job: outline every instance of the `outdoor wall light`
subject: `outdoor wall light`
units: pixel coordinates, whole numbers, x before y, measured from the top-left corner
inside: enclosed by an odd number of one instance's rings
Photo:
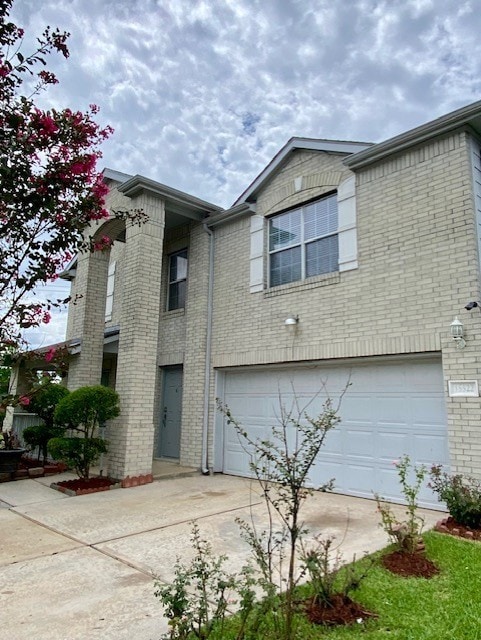
[[[297,326],[299,321],[299,316],[291,316],[287,317],[284,323],[284,324],[286,328],[289,332],[293,332]]]
[[[462,349],[466,346],[466,342],[463,337],[464,335],[463,324],[459,320],[457,315],[451,324],[450,329],[451,335],[456,344],[456,349]]]

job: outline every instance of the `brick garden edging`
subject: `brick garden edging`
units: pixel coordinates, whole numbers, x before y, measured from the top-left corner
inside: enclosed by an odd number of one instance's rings
[[[122,480],[117,481],[110,485],[101,487],[95,487],[75,490],[61,485],[57,483],[51,483],[49,487],[72,497],[74,496],[83,495],[122,488],[129,488],[148,484],[153,482],[153,474],[144,474],[146,475],[132,476],[134,477],[128,476]]]
[[[117,482],[113,484],[108,486],[74,490],[62,486],[56,483],[51,483],[50,488],[61,492],[71,497],[75,496],[84,495],[121,488],[121,482]]]
[[[121,481],[122,488],[129,488],[143,485],[148,484],[153,482],[153,474],[151,473],[149,474],[141,475],[132,477],[128,476]]]

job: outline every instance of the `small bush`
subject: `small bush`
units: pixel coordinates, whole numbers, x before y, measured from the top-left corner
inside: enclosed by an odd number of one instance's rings
[[[98,386],[82,387],[71,393],[58,403],[54,416],[56,422],[73,431],[78,433],[78,437],[64,437],[51,439],[48,446],[51,455],[65,462],[69,467],[75,469],[80,478],[89,478],[90,466],[98,460],[101,454],[107,452],[107,442],[97,436],[98,428],[107,421],[118,416],[120,412],[118,394],[112,389],[99,385]]]
[[[107,421],[118,416],[120,412],[118,395],[113,389],[99,385],[82,387],[72,392],[57,405],[54,416],[57,423],[64,425],[68,428],[92,435],[96,428]]]
[[[51,454],[55,459],[64,461],[70,469],[74,469],[80,478],[88,478],[90,467],[98,461],[100,455],[107,452],[107,443],[104,439],[100,438],[62,437],[58,437],[50,440],[48,444],[48,448]]]
[[[64,428],[59,426],[42,424],[43,425],[38,425],[27,427],[23,430],[22,436],[25,443],[32,451],[38,447],[38,459],[40,459],[41,453],[44,464],[46,462],[48,449],[47,446],[50,439],[63,436]]]
[[[346,597],[353,591],[359,588],[360,584],[367,576],[369,570],[374,566],[374,559],[364,567],[355,563],[356,559],[354,556],[352,564],[343,566],[341,553],[333,551],[334,537],[315,536],[315,540],[317,544],[309,549],[303,548],[301,556],[302,564],[309,576],[309,586],[313,594],[313,602],[327,607],[331,606],[335,596],[340,595]]]
[[[42,453],[44,464],[47,458],[48,443],[51,438],[63,436],[65,428],[55,423],[54,415],[56,407],[61,400],[69,395],[69,391],[61,385],[48,380],[42,384],[40,388],[33,394],[29,405],[26,407],[29,412],[37,414],[43,420],[44,424],[28,427],[24,430],[22,435],[26,444],[33,449],[39,448],[38,459]]]
[[[237,638],[244,638],[245,625],[254,605],[255,594],[253,587],[254,579],[244,567],[238,577],[227,573],[224,567],[227,557],[215,555],[209,542],[202,538],[197,524],[193,522],[191,539],[195,554],[189,566],[182,564],[178,559],[175,565],[175,576],[173,582],[166,584],[156,580],[155,596],[159,598],[164,608],[164,615],[168,618],[170,631],[162,637],[166,640],[186,640],[191,637],[206,640],[214,635],[223,637],[223,628],[229,605],[239,604],[238,614],[241,626]]]
[[[378,511],[381,517],[381,525],[389,537],[398,547],[400,551],[414,552],[417,547],[425,520],[418,513],[418,496],[428,471],[423,465],[419,466],[412,465],[409,456],[405,455],[398,461],[394,462],[397,470],[402,493],[406,501],[406,519],[401,521],[396,518],[390,506],[379,495],[375,494]],[[414,475],[414,484],[409,484],[409,475]]]
[[[441,465],[436,465],[431,468],[430,479],[430,486],[438,495],[438,499],[446,503],[449,513],[459,524],[473,528],[481,528],[481,482],[477,479],[459,474],[454,475],[450,475],[443,471]]]

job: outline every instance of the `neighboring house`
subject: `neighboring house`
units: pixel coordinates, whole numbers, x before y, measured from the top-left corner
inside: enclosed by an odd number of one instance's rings
[[[329,434],[311,480],[316,485],[334,476],[338,492],[371,498],[373,490],[396,501],[400,494],[394,460],[407,453],[416,463],[442,463],[459,472],[480,476],[481,456],[479,381],[481,377],[481,308],[463,309],[469,301],[481,301],[480,280],[481,169],[480,165],[481,101],[379,144],[292,138],[228,211],[140,176],[130,177],[107,169],[104,174],[110,189],[108,207],[143,208],[151,220],[142,227],[126,227],[116,221],[105,222],[96,233],[116,239],[111,251],[80,256],[68,274],[74,294],[83,296],[69,309],[68,336],[74,345],[67,385],[72,388],[101,382],[114,385],[120,394],[122,413],[110,431],[110,473],[115,477],[138,476],[148,482],[153,458],[170,458],[203,470],[248,475],[250,458],[215,406],[218,396],[252,434],[266,437],[279,412],[279,394],[288,404],[295,393],[301,403],[321,391],[307,411],[319,411],[327,393],[336,401],[345,389],[340,408],[342,424]],[[450,327],[456,315],[463,322],[466,346],[451,337]],[[425,505],[435,500],[426,489],[422,498]]]

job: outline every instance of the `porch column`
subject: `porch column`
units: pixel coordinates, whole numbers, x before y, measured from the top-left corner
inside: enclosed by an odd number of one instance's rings
[[[165,207],[163,201],[143,192],[131,200],[131,208],[142,208],[150,220],[141,226],[127,226],[124,264],[123,301],[121,312],[116,384],[116,390],[120,397],[121,415],[109,425],[109,472],[111,476],[122,479],[140,477],[141,482],[151,481],[154,435],[154,411],[158,380],[157,354],[158,350],[160,304],[162,280],[162,255],[165,219]]]
[[[78,292],[81,297],[76,301],[77,309],[76,314],[77,326],[82,327],[82,336],[81,352],[70,359],[68,377],[68,389],[73,390],[83,386],[100,384],[101,379],[105,320],[105,306],[107,286],[109,255],[109,251],[98,251],[79,254],[78,258],[76,279],[79,284]]]

